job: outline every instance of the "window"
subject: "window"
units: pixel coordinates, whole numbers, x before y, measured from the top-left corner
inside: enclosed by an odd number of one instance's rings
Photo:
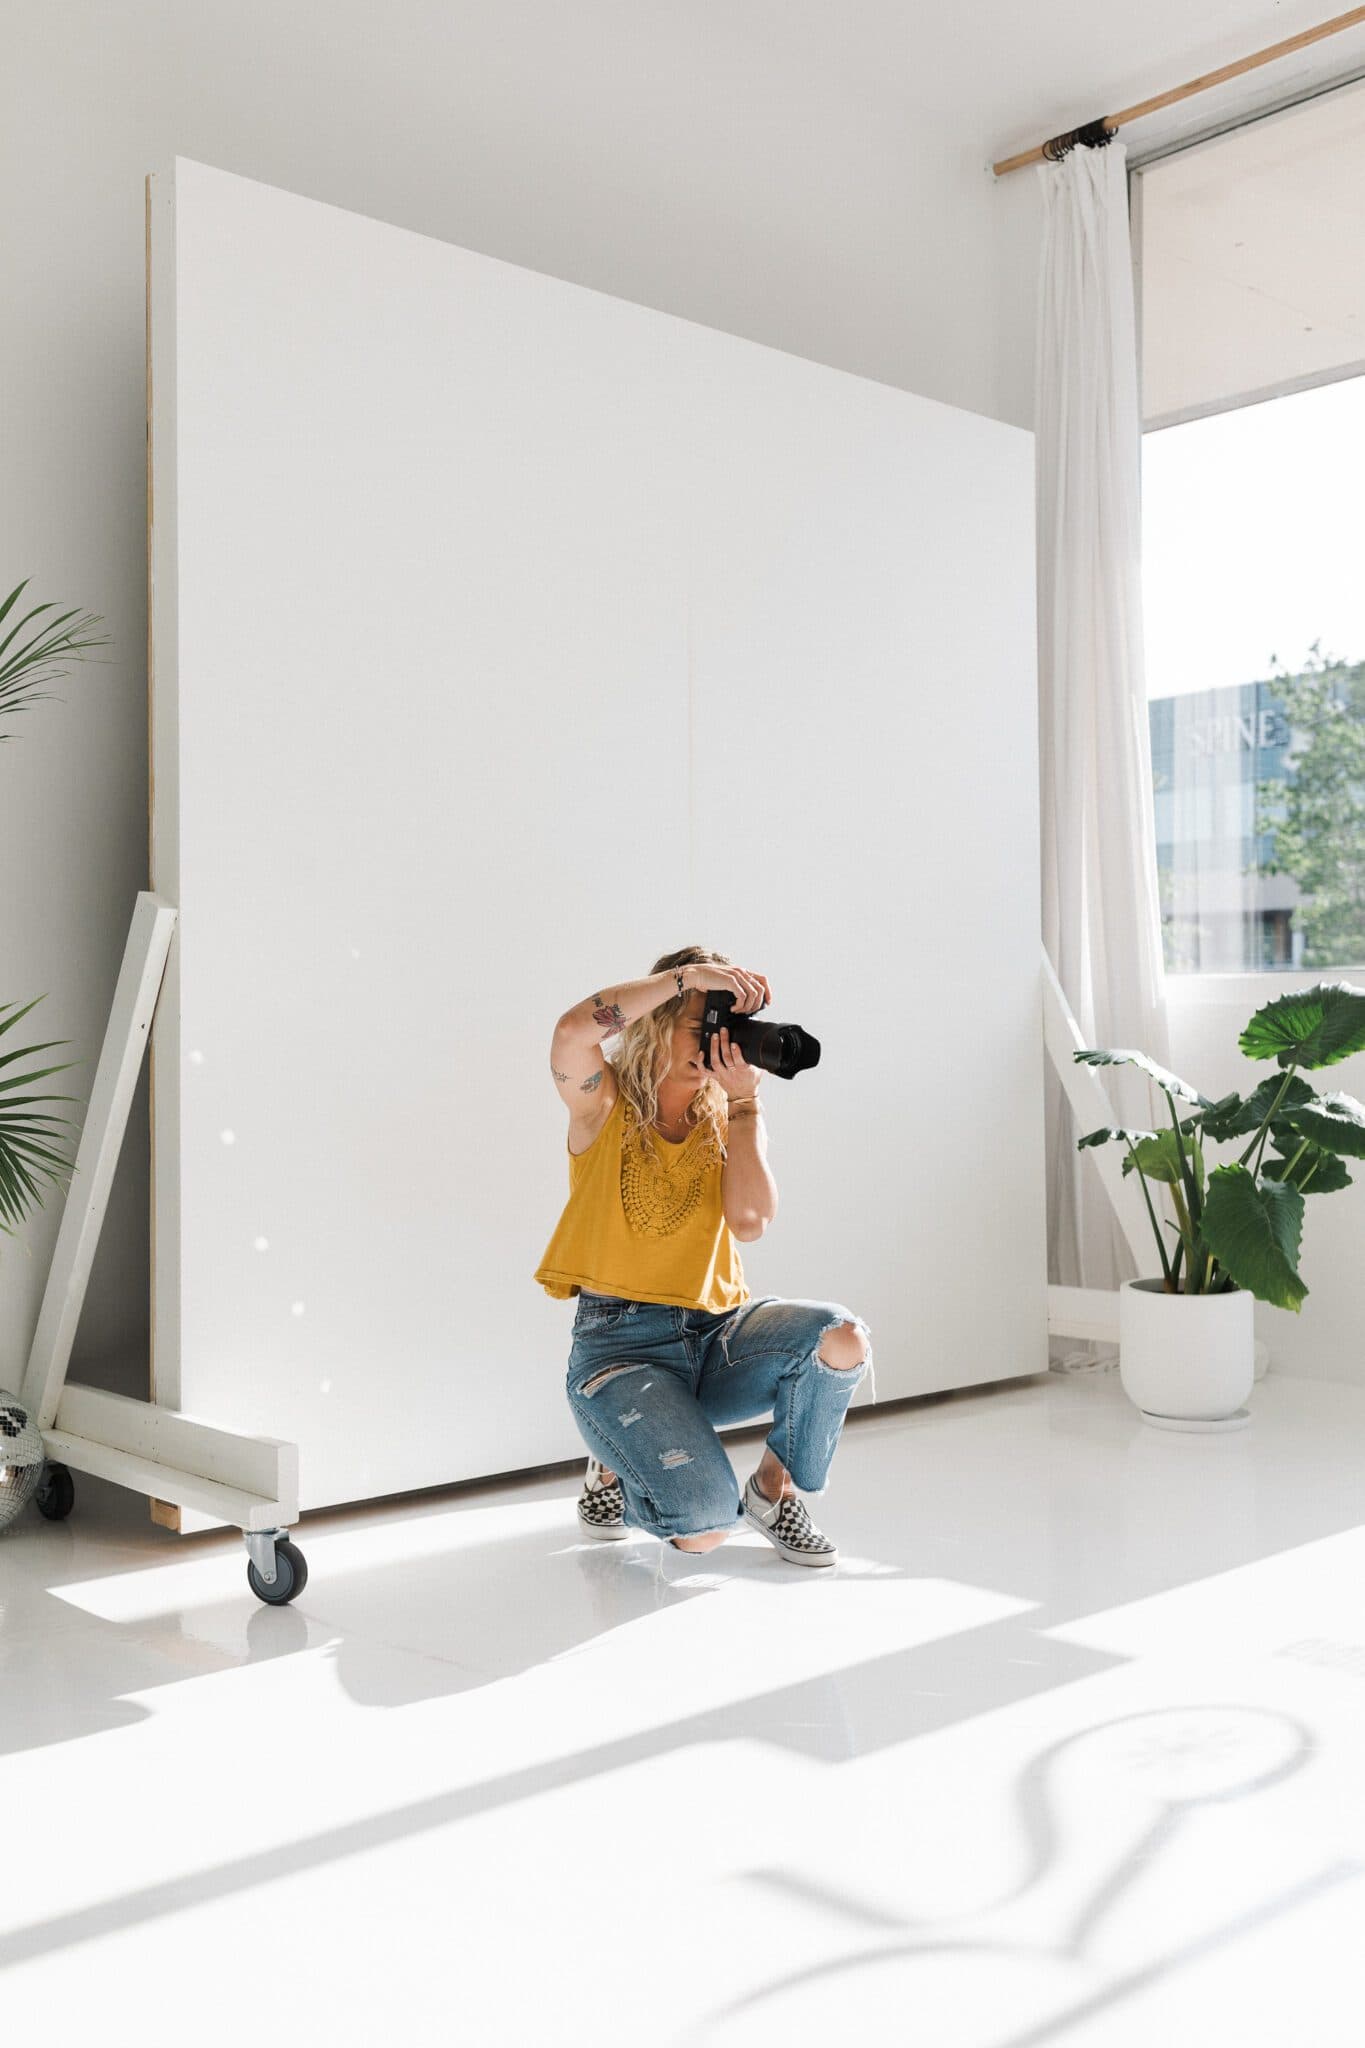
[[[1365,85],[1339,89],[1134,169],[1132,189],[1144,427],[1142,470],[1145,641],[1158,862],[1166,967],[1172,973],[1291,969],[1335,971],[1365,962],[1365,572],[1365,266],[1346,258],[1365,232]]]

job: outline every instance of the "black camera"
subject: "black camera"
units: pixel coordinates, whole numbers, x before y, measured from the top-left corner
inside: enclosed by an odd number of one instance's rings
[[[722,1025],[728,1028],[731,1042],[748,1064],[787,1079],[820,1062],[820,1041],[796,1024],[773,1021],[760,1021],[757,1012],[734,1013],[735,991],[705,989],[700,1039],[702,1056],[708,1070],[712,1064],[710,1055],[711,1041]]]

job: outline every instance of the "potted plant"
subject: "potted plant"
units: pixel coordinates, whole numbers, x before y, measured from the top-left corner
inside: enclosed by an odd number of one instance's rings
[[[1157,1243],[1161,1274],[1124,1281],[1120,1293],[1120,1379],[1137,1408],[1154,1421],[1214,1424],[1239,1418],[1254,1377],[1254,1297],[1297,1313],[1308,1291],[1298,1271],[1305,1196],[1333,1193],[1352,1184],[1344,1159],[1365,1157],[1365,1105],[1341,1091],[1319,1095],[1297,1072],[1330,1066],[1365,1049],[1365,990],[1336,981],[1281,995],[1258,1010],[1239,1037],[1239,1048],[1252,1060],[1276,1059],[1279,1068],[1246,1096],[1235,1092],[1213,1102],[1139,1051],[1077,1049],[1073,1058],[1096,1065],[1134,1064],[1150,1075],[1166,1096],[1172,1125],[1158,1132],[1102,1127],[1078,1139],[1078,1149],[1117,1141],[1127,1146],[1122,1172],[1138,1171]],[[1163,1223],[1177,1238],[1170,1255],[1152,1199],[1151,1182],[1168,1186],[1178,1221]],[[1204,1146],[1247,1137],[1237,1158],[1206,1169]],[[1175,1099],[1198,1106],[1182,1121]]]
[[[0,1227],[10,1237],[29,1209],[41,1203],[40,1177],[62,1186],[73,1165],[55,1146],[56,1126],[71,1120],[46,1114],[38,1105],[76,1098],[30,1091],[33,1084],[65,1067],[27,1068],[25,1063],[60,1040],[9,1048],[3,1036],[44,997],[37,997],[19,1009],[10,1001],[0,1002]],[[37,605],[0,636],[0,718],[52,693],[36,689],[37,682],[65,672],[54,664],[108,642],[107,636],[90,637],[83,629],[95,619],[68,612],[32,630],[28,639],[16,645],[25,627],[51,604]],[[0,1532],[12,1523],[32,1496],[45,1516],[60,1517],[71,1505],[62,1488],[70,1482],[62,1466],[47,1467],[42,1458],[42,1437],[23,1407],[0,1387],[5,1455],[0,1461]],[[0,603],[0,632],[26,584],[27,578]],[[0,731],[0,741],[14,736]]]
[[[42,1103],[76,1100],[66,1096],[17,1092],[73,1063],[22,1072],[8,1071],[64,1039],[14,1048],[0,1047],[0,1227],[10,1236],[29,1208],[40,1202],[39,1174],[60,1185],[72,1163],[52,1147],[56,1124],[70,1122],[67,1118],[49,1116],[35,1106]],[[58,663],[109,642],[108,636],[92,636],[84,629],[97,622],[93,615],[78,616],[74,609],[33,629],[27,640],[14,645],[31,621],[52,607],[50,602],[32,608],[0,637],[0,718],[52,693],[37,689],[37,684],[66,672]],[[17,1010],[12,1002],[0,1002],[0,1036],[18,1022],[43,997],[38,997]],[[14,607],[27,583],[25,578],[0,604],[0,630]],[[0,731],[0,742],[15,736]]]

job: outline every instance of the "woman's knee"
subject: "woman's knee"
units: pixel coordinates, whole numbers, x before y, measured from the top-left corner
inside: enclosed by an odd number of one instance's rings
[[[826,1331],[815,1353],[821,1362],[838,1370],[852,1370],[864,1362],[868,1354],[868,1336],[865,1325],[858,1319],[841,1322]]]

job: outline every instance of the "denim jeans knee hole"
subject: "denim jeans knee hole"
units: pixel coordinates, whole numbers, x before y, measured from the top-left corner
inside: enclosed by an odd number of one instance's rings
[[[822,1332],[814,1353],[816,1364],[828,1371],[852,1376],[860,1373],[870,1360],[872,1351],[870,1331],[860,1318],[844,1318],[829,1325]],[[840,1330],[852,1327],[864,1340],[864,1356],[846,1366],[836,1365],[820,1356],[820,1347],[833,1330]]]

